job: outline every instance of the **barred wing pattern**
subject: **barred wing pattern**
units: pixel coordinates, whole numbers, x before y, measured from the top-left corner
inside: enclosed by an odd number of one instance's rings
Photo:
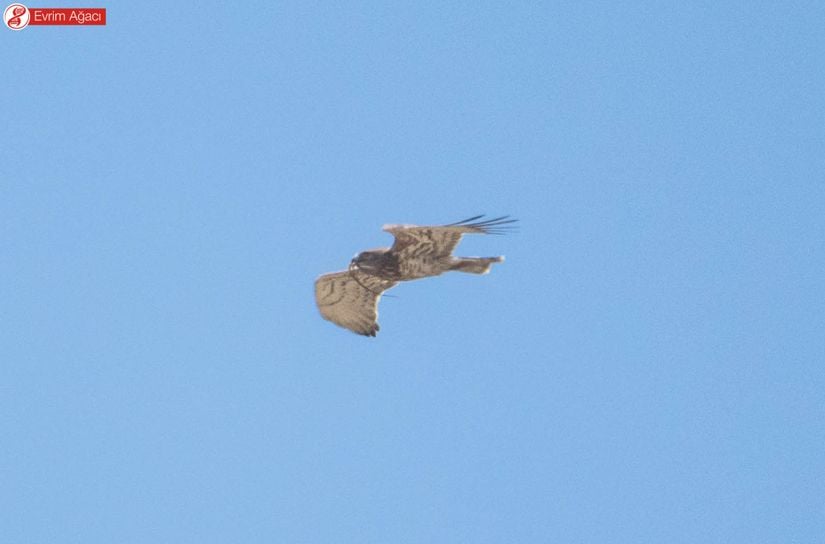
[[[355,270],[343,271],[322,275],[315,281],[315,290],[316,302],[321,314],[325,319],[359,334],[367,336],[375,336],[379,329],[377,308],[380,297],[383,292],[395,286],[398,282],[386,280],[376,276]]]
[[[503,234],[511,228],[510,224],[518,221],[504,216],[484,221],[472,222],[484,217],[480,215],[459,222],[446,225],[432,226],[400,225],[384,225],[383,230],[395,236],[395,241],[390,251],[398,255],[400,259],[415,258],[424,255],[432,257],[446,257],[450,255],[458,244],[463,234]]]

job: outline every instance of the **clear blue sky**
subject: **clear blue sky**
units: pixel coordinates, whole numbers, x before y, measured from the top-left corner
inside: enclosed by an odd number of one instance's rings
[[[821,543],[825,529],[825,13],[822,2],[768,3],[737,2],[484,4],[292,3],[106,2],[107,27],[32,27],[16,33],[0,27],[3,61],[0,181],[0,532],[7,543],[416,543],[420,542],[729,543]],[[465,239],[460,254],[508,256],[489,276],[454,275],[399,286],[381,305],[382,331],[376,340],[355,336],[319,318],[311,285],[318,274],[343,268],[358,250],[390,244],[382,223],[446,223],[480,213],[514,215],[521,220],[518,234]]]

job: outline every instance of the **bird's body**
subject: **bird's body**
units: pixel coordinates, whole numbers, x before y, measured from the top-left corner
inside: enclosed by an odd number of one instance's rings
[[[493,263],[503,262],[503,257],[454,257],[452,253],[464,233],[500,234],[506,231],[515,220],[504,217],[472,223],[483,216],[477,216],[460,222],[442,226],[388,225],[383,228],[395,237],[394,246],[361,252],[352,259],[348,270],[322,275],[315,282],[316,303],[323,317],[358,334],[375,336],[379,328],[377,321],[377,305],[382,293],[402,281],[408,281],[441,275],[449,270],[486,275]]]
[[[364,272],[376,275],[389,280],[398,281],[409,281],[437,276],[449,271],[461,271],[482,274],[489,271],[489,264],[503,261],[503,257],[487,257],[483,258],[471,257],[456,258],[449,255],[441,256],[426,254],[411,258],[402,258],[390,248],[365,251],[357,255],[353,261],[353,266]]]

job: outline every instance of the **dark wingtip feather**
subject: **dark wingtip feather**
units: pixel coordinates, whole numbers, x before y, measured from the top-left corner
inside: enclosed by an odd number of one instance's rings
[[[476,228],[486,234],[493,234],[500,235],[517,230],[513,223],[518,223],[517,219],[511,219],[509,215],[502,216],[482,221],[472,222],[481,219],[485,216],[482,214],[454,223],[445,226],[462,226]]]
[[[482,215],[479,215],[468,218],[454,223],[446,225],[447,226],[459,226],[464,225],[470,222],[484,217],[483,213]]]

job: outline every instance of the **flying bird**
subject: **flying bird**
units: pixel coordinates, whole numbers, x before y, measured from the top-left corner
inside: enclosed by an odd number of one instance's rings
[[[505,216],[487,220],[481,220],[484,216],[480,215],[458,222],[441,226],[385,225],[382,229],[395,237],[392,247],[363,251],[353,258],[347,270],[322,275],[315,282],[316,303],[323,318],[361,335],[374,337],[379,330],[377,309],[379,300],[384,292],[401,282],[436,276],[449,271],[456,271],[477,274],[487,274],[493,263],[503,262],[505,257],[456,257],[451,254],[464,234],[505,234],[517,220]]]

